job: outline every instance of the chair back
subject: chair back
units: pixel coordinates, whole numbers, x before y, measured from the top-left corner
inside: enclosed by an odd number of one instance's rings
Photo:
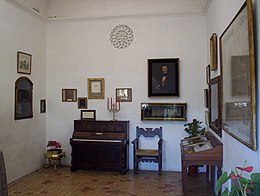
[[[155,137],[157,135],[161,140],[162,138],[162,127],[158,128],[153,128],[155,129],[151,128],[140,128],[138,125],[136,128],[136,138],[138,138],[138,140],[141,135],[145,137]]]
[[[3,153],[0,149],[0,196],[8,196],[8,191],[7,182],[6,175],[5,164],[3,154]]]

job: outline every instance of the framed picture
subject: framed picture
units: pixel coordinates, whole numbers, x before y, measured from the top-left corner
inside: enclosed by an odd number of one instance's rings
[[[132,102],[132,88],[116,88],[116,100],[119,102]]]
[[[177,58],[172,58],[170,59],[148,59],[148,97],[155,96],[179,96],[179,59]]]
[[[205,123],[208,127],[209,125],[209,112],[207,111],[205,111]]]
[[[31,70],[32,56],[31,54],[26,53],[18,51],[17,56],[17,71],[18,73],[31,74]]]
[[[218,64],[217,59],[217,37],[216,33],[213,33],[210,39],[210,66],[212,71],[217,70],[217,62]]]
[[[144,121],[186,121],[187,119],[187,103],[141,103],[141,120]]]
[[[253,17],[253,9],[251,0],[246,0],[236,15],[220,37],[220,58],[221,74],[223,78],[223,104],[222,117],[223,115],[222,129],[239,141],[253,150],[256,150],[256,77],[254,40]]]
[[[104,93],[105,89],[104,78],[88,78],[88,98],[91,99],[104,99]]]
[[[40,100],[40,113],[46,113],[46,100]]]
[[[87,109],[88,105],[87,104],[87,97],[78,97],[78,107],[79,109],[83,109],[83,108]]]
[[[81,110],[81,120],[96,120],[96,110]]]
[[[222,128],[221,130],[222,115],[221,110],[222,112],[222,99],[221,88],[222,90],[221,83],[221,77],[219,76],[214,78],[213,77],[210,81],[209,88],[209,111],[209,127],[217,134],[221,137],[222,137]]]
[[[208,89],[204,89],[204,105],[207,109],[208,107],[208,101],[209,103],[208,98]]]
[[[31,80],[29,78],[25,77],[21,77],[17,79],[15,83],[15,120],[25,119],[28,118],[32,118],[33,116],[33,84]]]
[[[210,66],[209,64],[206,68],[206,81],[209,86],[210,78]]]
[[[62,102],[77,102],[77,89],[62,89]]]

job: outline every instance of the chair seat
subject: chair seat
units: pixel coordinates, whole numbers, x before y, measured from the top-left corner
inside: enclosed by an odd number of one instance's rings
[[[158,156],[158,150],[144,149],[140,149],[136,150],[136,155],[139,156],[149,156],[147,157],[152,156]]]

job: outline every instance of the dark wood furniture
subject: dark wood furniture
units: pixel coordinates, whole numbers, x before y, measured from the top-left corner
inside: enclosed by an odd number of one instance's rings
[[[132,142],[133,146],[133,150],[134,156],[133,154],[134,164],[134,169],[135,173],[137,172],[139,168],[138,165],[139,162],[153,162],[158,163],[158,169],[159,175],[162,171],[162,141],[163,143],[162,134],[162,127],[153,129],[154,128],[141,128],[137,126],[136,129],[136,140],[135,138]],[[158,147],[157,149],[140,149],[139,146],[139,139],[141,135],[145,137],[152,137],[159,136]]]
[[[8,196],[8,188],[6,174],[5,165],[3,153],[0,149],[0,195],[3,196]]]
[[[72,150],[71,171],[74,171],[78,169],[87,170],[108,170],[121,171],[122,174],[124,174],[128,171],[129,167],[128,161],[129,153],[128,147],[129,143],[129,121],[97,121],[75,120],[74,123],[74,130],[70,143]]]
[[[221,142],[210,132],[206,132],[206,138],[208,140],[204,142],[208,144],[212,147],[211,149],[194,152],[193,150],[195,145],[198,145],[198,143],[193,145],[186,145],[184,140],[182,140],[180,145],[181,151],[182,173],[182,184],[184,196],[188,196],[188,172],[187,170],[188,166],[195,165],[206,165],[207,167],[206,175],[208,180],[210,181],[211,188],[214,189],[215,179],[215,167],[217,167],[218,168],[217,173],[217,178],[219,178],[222,172],[221,170],[222,166],[223,156],[223,146]],[[193,148],[187,148],[187,146],[191,147]]]

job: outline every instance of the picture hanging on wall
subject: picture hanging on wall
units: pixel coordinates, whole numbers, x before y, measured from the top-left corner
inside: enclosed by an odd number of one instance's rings
[[[210,62],[211,70],[213,71],[217,70],[217,37],[216,33],[213,33],[210,39]]]
[[[18,73],[31,74],[31,70],[32,56],[31,54],[26,53],[18,51],[17,56],[17,71]]]
[[[254,44],[253,13],[253,6],[251,0],[247,0],[242,6],[234,18],[220,37],[220,57],[221,72],[223,80],[223,104],[222,117],[223,115],[222,129],[230,135],[253,150],[257,149],[256,142],[256,87],[255,54]]]
[[[87,97],[78,97],[78,107],[79,109],[83,109],[84,107],[86,110],[88,106],[87,101]]]
[[[177,58],[172,58],[170,59],[148,59],[148,97],[155,96],[179,96],[179,59]]]
[[[88,98],[91,99],[104,99],[105,86],[104,82],[104,78],[88,78]]]
[[[132,88],[116,88],[116,100],[120,102],[132,102]]]
[[[62,89],[62,102],[76,102],[77,100],[77,89]]]

